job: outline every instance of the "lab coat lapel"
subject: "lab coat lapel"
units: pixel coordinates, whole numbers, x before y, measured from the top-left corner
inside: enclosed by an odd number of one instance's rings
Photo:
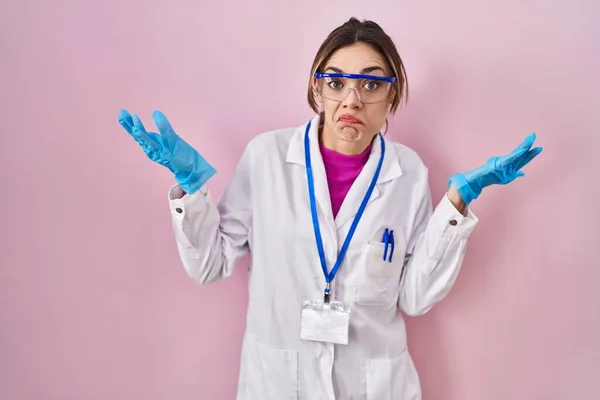
[[[344,225],[352,220],[357,213],[370,185],[376,171],[381,155],[381,138],[379,135],[374,139],[370,155],[365,165],[351,187],[345,198],[335,219],[335,224],[338,230]],[[380,190],[378,186],[385,182],[398,177],[402,175],[402,173],[394,147],[392,143],[386,141],[384,160],[382,166],[377,182],[364,210],[368,209],[369,204],[380,196]]]
[[[316,200],[328,224],[333,223],[333,214],[325,167],[320,149],[318,133],[319,129],[319,120],[317,116],[312,122],[309,133],[311,162],[313,173]]]
[[[309,132],[310,148],[310,152],[315,194],[316,201],[321,215],[325,217],[326,223],[334,229],[333,222],[333,215],[328,186],[326,173],[322,157],[319,146],[318,130],[319,126],[319,116],[317,115],[311,121],[311,126]],[[305,169],[306,165],[305,161],[304,140],[305,130],[307,124],[303,124],[296,132],[291,140],[287,155],[287,162],[301,164]],[[303,193],[306,197],[308,203],[308,184],[306,180],[303,183],[304,188]]]

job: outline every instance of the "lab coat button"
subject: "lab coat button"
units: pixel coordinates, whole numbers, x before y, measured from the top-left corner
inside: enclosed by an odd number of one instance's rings
[[[175,211],[178,213],[182,213],[183,209],[182,211],[182,208],[178,207],[174,209],[176,210]]]
[[[454,219],[453,219],[449,221],[449,223],[451,226],[455,226],[457,225],[457,221]]]

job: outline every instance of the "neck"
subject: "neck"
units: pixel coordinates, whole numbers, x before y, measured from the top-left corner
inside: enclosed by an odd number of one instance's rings
[[[369,146],[374,138],[366,138],[360,141],[352,142],[336,139],[333,135],[326,132],[327,127],[321,126],[319,128],[319,140],[322,146],[337,153],[352,156],[362,154]]]

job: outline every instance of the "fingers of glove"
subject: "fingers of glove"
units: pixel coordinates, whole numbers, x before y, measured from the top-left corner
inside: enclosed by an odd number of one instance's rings
[[[152,132],[143,133],[145,140],[143,146],[145,151],[149,158],[150,158],[154,161],[159,162],[162,160],[163,152],[164,147],[162,143],[162,139],[160,135]]]
[[[133,120],[131,114],[127,111],[121,108],[120,113],[118,120],[119,124],[130,134],[133,134],[133,127],[134,129]]]
[[[177,136],[172,126],[164,114],[161,111],[155,110],[152,115],[154,122],[163,138],[164,141],[167,147],[171,149],[173,148],[177,139]]]
[[[539,154],[541,153],[542,149],[541,147],[537,147],[531,150],[523,157],[518,166],[518,170],[522,168],[526,165],[534,158]]]
[[[137,114],[133,114],[132,117],[134,132],[146,132],[146,130],[141,120]]]
[[[524,150],[528,151],[531,147],[535,141],[536,137],[536,133],[531,133],[523,140],[519,146],[518,145],[514,151],[514,152],[521,151],[519,150]]]
[[[505,168],[516,168],[516,166],[520,164],[522,158],[524,157],[528,150],[526,149],[517,149],[512,152],[506,156],[498,157],[495,163],[495,167],[504,169]]]
[[[522,160],[525,156],[529,150],[535,140],[535,133],[532,133],[525,138],[522,143],[518,146],[510,153],[504,156],[498,158],[496,166],[502,168],[517,168],[518,165],[520,165]]]
[[[498,170],[496,174],[494,174],[494,175],[496,179],[494,182],[495,184],[504,185],[511,183],[513,181],[522,174],[522,173],[513,169],[506,169],[502,170]]]
[[[146,131],[144,126],[139,117],[135,113],[132,117],[133,123],[133,131],[132,135],[144,149],[144,150],[150,157],[150,152],[156,152],[160,151],[160,147],[158,142],[150,137],[150,134]]]
[[[132,118],[133,124],[133,134],[139,142],[141,140],[140,144],[144,143],[148,143],[151,142],[151,141],[141,120],[137,115],[138,114],[133,114]]]

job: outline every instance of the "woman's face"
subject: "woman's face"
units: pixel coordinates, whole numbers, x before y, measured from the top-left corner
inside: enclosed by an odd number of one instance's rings
[[[389,111],[392,87],[388,90],[390,94],[380,101],[364,103],[357,90],[340,89],[344,96],[340,99],[333,100],[320,90],[328,82],[318,82],[325,80],[314,78],[313,85],[316,101],[321,104],[324,112],[322,139],[324,145],[334,150],[349,154],[362,152],[384,125]],[[389,77],[393,76],[387,63],[383,57],[369,45],[362,43],[358,43],[337,50],[330,58],[321,71],[325,73],[341,73],[364,74]],[[360,88],[361,80],[357,79],[350,79],[346,82],[353,87]],[[335,88],[343,86],[336,82],[332,82]],[[372,86],[367,86],[368,90]]]

